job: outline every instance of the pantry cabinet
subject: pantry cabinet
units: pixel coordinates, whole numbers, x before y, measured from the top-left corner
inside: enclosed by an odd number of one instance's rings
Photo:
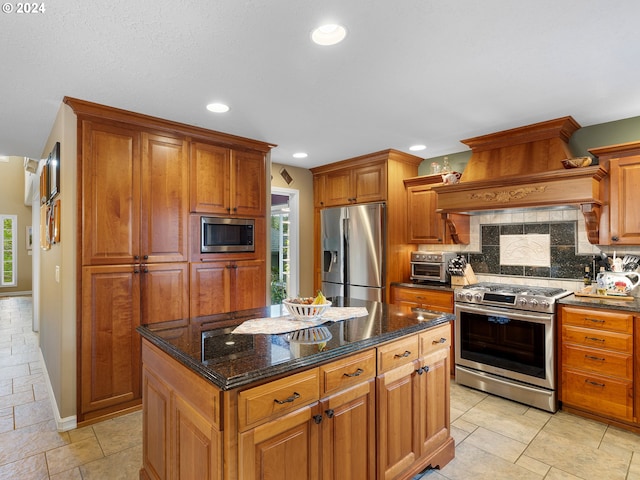
[[[201,142],[195,142],[191,144],[190,167],[190,183],[191,187],[190,200],[191,212],[206,213],[225,216],[246,216],[253,217],[265,215],[266,184],[265,169],[265,155],[261,153],[239,150]]]
[[[441,175],[427,175],[425,176],[415,177],[404,180],[407,196],[407,242],[417,244],[467,244],[469,240],[470,219],[468,215],[460,214],[449,214],[443,215],[437,212],[438,204],[437,194],[431,187],[442,184]]]
[[[560,398],[564,408],[572,408],[598,416],[626,422],[634,422],[634,316],[627,312],[585,308],[563,305],[560,310],[561,340],[561,391]]]

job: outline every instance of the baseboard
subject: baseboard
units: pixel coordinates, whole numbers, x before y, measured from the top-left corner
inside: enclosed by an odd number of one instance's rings
[[[14,291],[12,292],[0,293],[0,297],[6,297],[25,296],[30,296],[32,295],[32,291],[21,291],[23,292],[18,291]]]
[[[58,432],[63,432],[75,429],[77,428],[77,416],[75,415],[64,418],[61,417],[52,387],[49,375],[47,370],[45,361],[40,347],[38,350],[45,380],[56,424]]]

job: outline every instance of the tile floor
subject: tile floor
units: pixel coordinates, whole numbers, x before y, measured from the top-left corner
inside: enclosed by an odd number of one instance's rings
[[[452,384],[451,407],[452,434],[456,442],[456,458],[441,470],[430,470],[415,478],[423,480],[640,480],[640,436],[616,428],[561,412],[554,415],[460,386]],[[142,457],[141,434],[141,416],[139,412],[64,433],[57,433],[38,355],[38,337],[31,329],[31,297],[0,297],[0,480],[88,480],[137,480]]]

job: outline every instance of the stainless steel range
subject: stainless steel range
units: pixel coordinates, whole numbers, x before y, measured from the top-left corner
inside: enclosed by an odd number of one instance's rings
[[[555,316],[557,300],[572,293],[559,288],[489,283],[480,283],[456,289],[454,294],[456,319],[455,330],[455,344],[456,382],[551,412],[557,411],[555,351]]]

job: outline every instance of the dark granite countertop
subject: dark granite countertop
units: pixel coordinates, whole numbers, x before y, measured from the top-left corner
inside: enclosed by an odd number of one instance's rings
[[[571,295],[570,295],[559,300],[558,303],[562,305],[570,305],[591,308],[599,308],[613,310],[618,310],[636,313],[640,313],[640,298],[636,297],[632,300],[623,300],[595,298]]]
[[[426,290],[433,290],[446,291],[453,292],[456,287],[452,287],[449,283],[445,283],[445,284],[433,282],[434,283],[421,283],[399,282],[392,282],[390,286],[396,286],[406,288],[412,288]]]
[[[231,333],[235,327],[250,318],[277,317],[285,313],[281,305],[221,315],[191,319],[188,325],[176,326],[176,322],[157,323],[140,326],[137,330],[143,337],[191,370],[223,390],[228,390],[325,363],[331,360],[454,320],[454,315],[438,312],[424,311],[388,304],[341,298],[332,298],[333,306],[365,306],[369,312],[367,316],[323,324],[331,335],[325,344],[303,344],[290,341],[290,334],[266,335],[247,335]]]

